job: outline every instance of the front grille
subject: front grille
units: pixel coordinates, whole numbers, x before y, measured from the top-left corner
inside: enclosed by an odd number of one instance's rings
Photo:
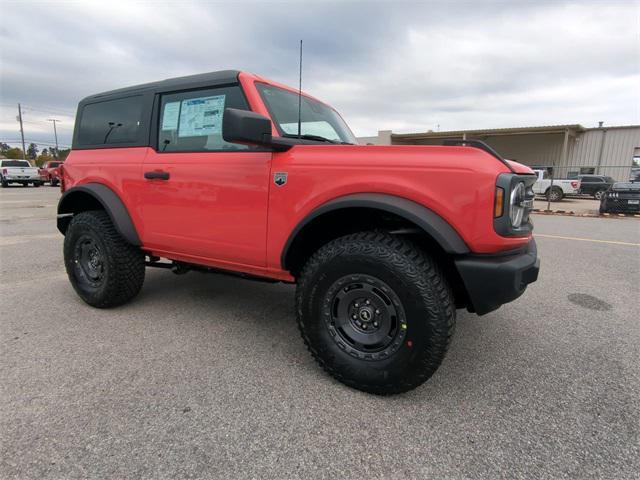
[[[607,210],[611,211],[620,212],[640,212],[640,204],[629,204],[629,200],[640,200],[640,195],[636,194],[625,194],[618,197],[612,197],[608,196],[606,200],[606,204]]]

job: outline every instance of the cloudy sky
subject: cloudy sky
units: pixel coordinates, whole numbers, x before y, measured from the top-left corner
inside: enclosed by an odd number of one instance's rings
[[[23,103],[26,141],[54,142],[50,118],[58,118],[60,145],[70,144],[75,106],[82,97],[105,90],[177,76],[229,68],[247,70],[284,83],[297,85],[298,41],[303,38],[305,47],[303,89],[337,107],[358,136],[375,135],[381,128],[404,132],[580,123],[584,126],[634,124],[640,123],[640,2],[636,1],[473,1],[426,2],[302,1],[95,1],[0,1],[0,53],[1,57],[0,140],[18,144],[17,102]]]

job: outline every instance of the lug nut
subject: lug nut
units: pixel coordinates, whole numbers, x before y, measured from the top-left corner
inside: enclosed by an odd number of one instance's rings
[[[366,323],[361,325],[362,329],[367,329],[367,324]]]
[[[380,310],[378,309],[376,309],[375,312],[377,315],[380,315]]]
[[[365,302],[367,306],[368,305],[370,304],[370,300],[367,299]]]
[[[373,326],[377,328],[378,326],[378,322],[373,322]]]
[[[360,307],[359,306],[359,303],[355,303],[354,306],[356,308]]]
[[[355,321],[357,318],[358,318],[356,314],[353,314],[352,317]]]

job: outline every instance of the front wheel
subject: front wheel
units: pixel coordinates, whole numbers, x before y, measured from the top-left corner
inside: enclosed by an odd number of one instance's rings
[[[105,211],[85,211],[74,216],[65,234],[64,245],[64,260],[67,273],[73,287],[80,297],[88,304],[100,308],[114,307],[126,303],[138,294],[143,284],[145,275],[145,254],[138,248],[126,242],[116,229]]]
[[[455,311],[453,295],[442,272],[432,258],[408,241],[384,233],[364,232],[339,238],[325,245],[310,258],[300,275],[296,296],[296,307],[298,323],[302,336],[312,355],[327,372],[342,383],[365,392],[384,395],[405,392],[419,386],[433,375],[445,356],[455,326]]]
[[[602,198],[605,192],[605,190],[600,190],[594,193],[594,199],[599,200]]]

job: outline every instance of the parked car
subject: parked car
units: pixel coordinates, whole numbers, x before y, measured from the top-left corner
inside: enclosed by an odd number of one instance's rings
[[[59,176],[59,168],[63,162],[61,161],[50,161],[45,163],[39,171],[42,178],[43,182],[50,182],[51,186],[55,186],[60,183]]]
[[[543,195],[549,200],[553,202],[560,201],[567,195],[574,195],[578,194],[580,187],[580,179],[553,179],[553,186],[551,180],[551,179],[547,170],[533,170],[537,177],[535,184],[533,186],[533,190],[535,194]]]
[[[299,329],[312,356],[336,379],[359,390],[380,394],[404,392],[424,383],[441,364],[454,330],[457,307],[483,315],[519,297],[538,276],[539,263],[529,215],[533,205],[534,172],[527,167],[504,159],[482,142],[470,140],[447,146],[361,146],[336,110],[306,94],[251,74],[233,70],[167,80],[90,96],[80,102],[71,151],[63,166],[57,226],[64,235],[64,260],[70,283],[87,304],[103,309],[122,304],[136,296],[144,283],[145,267],[172,268],[177,274],[190,270],[230,273],[248,278],[297,283],[295,307]]]
[[[616,182],[611,187],[600,199],[600,213],[640,213],[640,182]]]
[[[32,166],[28,161],[22,160],[2,159],[0,162],[0,183],[4,189],[13,183],[21,184],[24,186],[31,184],[37,187],[41,186],[44,183],[37,168]]]
[[[608,176],[590,175],[580,175],[577,177],[580,181],[580,185],[579,194],[590,195],[599,201],[602,196],[615,182],[613,178]]]

